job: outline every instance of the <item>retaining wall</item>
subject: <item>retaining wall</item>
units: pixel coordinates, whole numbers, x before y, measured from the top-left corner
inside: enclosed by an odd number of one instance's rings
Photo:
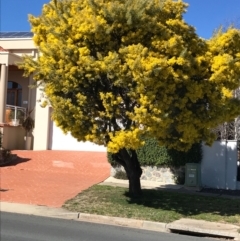
[[[178,176],[183,177],[184,175],[184,167],[180,168],[159,167],[158,167],[144,166],[145,167],[141,167],[143,171],[142,175],[141,176],[141,180],[155,181],[158,182],[169,184],[175,184],[176,182],[176,177]],[[115,176],[116,172],[120,170],[124,172],[124,168],[122,167],[117,167],[113,168],[112,166],[111,171],[111,176]]]

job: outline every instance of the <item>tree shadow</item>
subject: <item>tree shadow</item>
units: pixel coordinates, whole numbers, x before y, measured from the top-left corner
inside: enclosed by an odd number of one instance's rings
[[[0,189],[0,192],[5,192],[9,191],[9,189]]]
[[[182,193],[175,190],[168,191],[164,190],[155,190],[143,189],[143,195],[137,198],[135,197],[130,197],[128,192],[125,193],[125,196],[129,199],[126,201],[130,204],[136,204],[145,207],[164,210],[169,211],[174,211],[185,216],[192,216],[200,214],[205,213],[217,214],[223,216],[233,216],[237,214],[240,215],[240,199],[234,199],[218,197],[212,197],[205,195],[200,195],[196,193]]]
[[[15,155],[11,155],[14,157],[10,158],[12,159],[6,162],[7,163],[3,163],[2,162],[1,167],[14,166],[15,166],[22,163],[27,162],[31,160],[30,158],[22,158]]]

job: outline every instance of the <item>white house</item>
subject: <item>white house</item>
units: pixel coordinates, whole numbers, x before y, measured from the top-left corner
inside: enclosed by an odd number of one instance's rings
[[[32,134],[32,144],[31,149],[36,150],[69,150],[92,151],[106,151],[105,147],[86,142],[85,143],[76,141],[70,134],[65,135],[51,120],[51,107],[41,108],[39,101],[42,92],[38,89],[29,87],[34,83],[33,76],[27,78],[23,76],[23,71],[17,67],[17,63],[22,61],[22,55],[30,55],[37,59],[39,55],[38,49],[35,46],[32,39],[32,33],[28,32],[5,32],[0,34],[0,86],[0,126],[3,133],[3,147],[11,149],[25,149],[24,139],[25,133],[21,126],[14,126],[12,125],[14,117],[14,109],[16,109],[16,116],[22,111],[34,110],[31,115],[35,120],[35,127]],[[12,116],[9,117],[7,109],[12,109]]]

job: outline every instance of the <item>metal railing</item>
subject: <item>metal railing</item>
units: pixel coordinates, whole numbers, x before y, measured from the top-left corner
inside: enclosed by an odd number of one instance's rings
[[[22,107],[15,106],[11,105],[6,105],[6,121],[7,123],[11,123],[13,125],[17,125],[22,124],[26,116],[26,108]]]

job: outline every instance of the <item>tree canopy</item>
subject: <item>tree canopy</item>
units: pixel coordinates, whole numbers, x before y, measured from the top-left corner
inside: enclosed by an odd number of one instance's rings
[[[201,141],[210,143],[216,138],[211,130],[219,124],[231,120],[240,114],[240,102],[232,94],[233,90],[240,86],[240,30],[233,28],[229,28],[224,32],[220,30],[209,40],[203,39],[196,34],[195,29],[184,21],[183,15],[188,5],[181,1],[167,0],[53,0],[48,4],[44,5],[41,16],[29,16],[34,36],[34,42],[39,48],[41,54],[37,60],[26,56],[20,67],[24,69],[26,76],[34,72],[34,78],[44,89],[48,102],[54,109],[52,118],[64,131],[68,131],[80,141],[89,141],[107,146],[110,152],[117,153],[124,148],[136,150],[143,144],[142,137],[155,137],[161,145],[180,150],[188,150],[192,144]]]

